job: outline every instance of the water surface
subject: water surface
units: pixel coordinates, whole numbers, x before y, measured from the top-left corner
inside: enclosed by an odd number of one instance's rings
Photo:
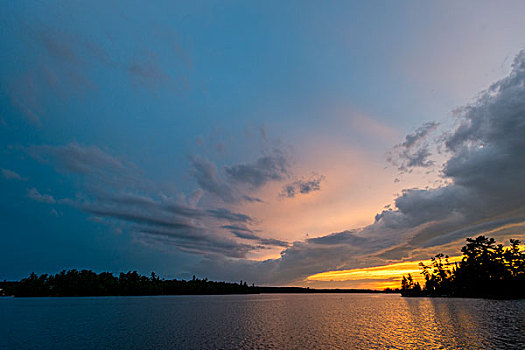
[[[403,298],[397,295],[351,294],[265,294],[261,295],[121,297],[45,298],[0,298],[0,349],[99,349],[114,348],[137,349],[398,349],[525,349],[525,300],[506,301],[477,299]]]

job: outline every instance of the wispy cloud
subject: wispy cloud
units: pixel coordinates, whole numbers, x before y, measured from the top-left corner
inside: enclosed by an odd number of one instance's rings
[[[132,233],[137,241],[148,245],[167,246],[187,252],[208,256],[218,256],[234,258],[241,258],[254,251],[265,249],[269,246],[288,246],[286,242],[257,235],[252,237],[240,237],[232,227],[241,225],[252,232],[249,226],[256,224],[256,220],[248,215],[217,204],[200,208],[197,206],[203,191],[197,190],[187,196],[177,193],[171,194],[164,192],[162,188],[150,181],[143,179],[139,170],[134,164],[120,159],[94,146],[88,146],[73,143],[62,146],[35,146],[25,149],[28,153],[41,162],[51,164],[59,171],[67,174],[72,173],[85,177],[84,186],[80,188],[76,198],[59,201],[71,205],[97,218],[100,222],[112,225],[116,224]],[[225,203],[234,199],[227,184],[219,181],[215,166],[210,162],[202,158],[192,158],[193,170],[199,185],[206,191],[222,196]],[[57,202],[51,195],[40,193],[33,187],[28,192],[28,196],[37,201],[53,204]],[[51,211],[55,217],[58,211]]]
[[[28,189],[27,193],[28,197],[36,201],[51,204],[55,204],[56,202],[55,198],[51,195],[47,194],[42,194],[35,188],[30,188],[32,189]]]
[[[427,122],[415,130],[413,133],[406,135],[404,142],[397,145],[387,154],[387,160],[398,168],[402,173],[412,171],[413,168],[421,167],[422,168],[428,168],[436,163],[428,157],[432,156],[430,149],[430,141],[428,138],[432,132],[438,128],[439,123],[435,122]]]
[[[262,186],[270,181],[277,181],[285,179],[289,174],[289,168],[290,164],[287,156],[282,150],[276,150],[271,154],[262,156],[253,163],[239,164],[224,168],[229,178],[234,182],[249,184],[255,188]]]
[[[287,242],[281,240],[261,237],[252,230],[245,226],[239,225],[225,225],[221,228],[227,229],[237,237],[243,239],[251,241],[255,241],[265,246],[269,246],[288,247],[290,244]]]
[[[233,202],[237,200],[237,197],[232,187],[225,181],[220,178],[220,175],[214,163],[205,158],[196,156],[191,158],[192,169],[192,173],[197,183],[203,190],[216,196],[226,202]]]
[[[314,175],[308,179],[299,179],[292,182],[283,186],[282,190],[280,194],[281,197],[285,197],[292,198],[299,194],[306,194],[317,191],[321,191],[321,182],[325,180],[325,176],[321,175]]]
[[[25,149],[28,154],[37,160],[43,163],[52,165],[55,169],[62,173],[72,173],[80,176],[84,178],[86,186],[90,186],[90,190],[93,191],[115,188],[121,189],[129,187],[139,189],[150,188],[154,185],[143,178],[134,163],[118,158],[93,145],[83,145],[76,143],[68,143],[70,144],[56,146],[46,145],[38,145],[29,147]]]
[[[159,62],[159,57],[155,54],[150,52],[146,55],[137,58],[129,65],[127,69],[131,76],[136,79],[141,86],[151,89],[155,89],[163,85],[170,84],[173,80],[171,76],[162,68]]]
[[[23,177],[14,171],[7,169],[2,168],[0,171],[2,175],[3,178],[7,180],[16,180],[21,181],[25,180]]]

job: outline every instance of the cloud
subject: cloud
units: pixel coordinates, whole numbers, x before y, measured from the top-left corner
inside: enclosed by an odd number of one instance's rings
[[[249,240],[256,241],[265,246],[271,246],[288,247],[289,243],[281,240],[262,237],[256,234],[250,229],[244,226],[236,225],[225,225],[221,228],[229,229],[232,234],[239,238]]]
[[[196,156],[190,159],[192,166],[192,173],[197,183],[203,190],[216,196],[226,202],[233,202],[237,200],[233,190],[226,182],[219,178],[219,175],[215,164],[207,159]]]
[[[13,13],[13,25],[10,29],[22,46],[23,54],[34,49],[38,50],[38,55],[31,60],[32,64],[25,70],[14,70],[8,79],[6,92],[13,106],[19,110],[20,114],[33,124],[37,126],[42,126],[42,122],[46,115],[46,101],[57,98],[64,99],[76,92],[95,87],[94,83],[88,78],[95,63],[101,62],[105,64],[109,63],[109,56],[102,47],[91,41],[76,34],[72,34],[66,29],[47,25],[39,20],[33,21],[26,21]],[[21,56],[19,54],[12,57]]]
[[[432,155],[430,149],[428,137],[431,133],[437,129],[440,124],[436,122],[427,122],[416,129],[413,133],[406,135],[405,140],[401,143],[393,147],[392,151],[387,154],[387,161],[399,168],[397,169],[403,173],[408,172],[417,167],[428,168],[436,163],[428,158]]]
[[[22,181],[25,179],[17,173],[11,170],[2,168],[0,171],[4,179],[9,180],[15,180]]]
[[[28,197],[36,201],[44,203],[55,204],[56,200],[51,195],[47,194],[42,194],[35,188],[30,188],[32,189],[28,189],[27,193]]]
[[[475,102],[461,109],[457,116],[457,125],[432,144],[447,149],[448,158],[443,167],[443,175],[449,183],[439,188],[423,189],[406,189],[395,200],[395,207],[386,209],[377,215],[374,223],[360,229],[340,232],[293,243],[290,247],[282,251],[280,258],[262,262],[238,261],[224,261],[220,264],[204,261],[201,267],[226,278],[232,273],[241,278],[269,284],[304,283],[306,276],[320,272],[382,265],[394,261],[427,258],[441,247],[461,244],[464,238],[485,233],[495,236],[525,237],[525,187],[522,182],[525,177],[525,104],[525,50],[515,58],[511,73],[480,94]],[[429,132],[436,127],[437,123],[428,123],[408,136],[400,146],[405,149],[413,149],[426,142]]]
[[[307,194],[316,191],[320,191],[321,187],[320,186],[321,182],[326,178],[322,175],[315,175],[310,178],[306,180],[302,179],[297,180],[284,186],[283,187],[280,196],[283,197],[293,198],[298,194]]]
[[[156,186],[142,177],[135,164],[118,158],[93,145],[83,145],[76,143],[70,143],[66,145],[53,146],[47,145],[32,146],[25,149],[28,154],[42,163],[54,165],[55,169],[63,173],[72,173],[81,176],[85,182],[85,186],[90,187],[90,191],[94,192],[115,189],[130,188],[144,190],[150,190]]]
[[[50,146],[46,145],[40,146],[34,146],[29,149],[29,153],[35,157],[43,161],[49,160],[49,158],[54,158],[58,166],[67,171],[80,174],[84,174],[100,172],[104,170],[111,171],[120,170],[124,168],[124,163],[95,146],[83,146],[76,143],[72,143],[62,146]]]
[[[242,225],[248,229],[258,222],[250,216],[216,204],[200,208],[198,206],[203,192],[200,188],[186,196],[180,193],[170,194],[152,182],[144,179],[135,165],[120,159],[94,146],[86,146],[73,143],[63,146],[32,146],[25,151],[43,163],[51,164],[60,172],[77,174],[84,178],[80,191],[74,199],[61,200],[60,203],[71,205],[95,217],[97,221],[131,233],[137,242],[163,249],[170,247],[186,252],[216,258],[245,258],[249,252],[265,249],[269,246],[286,246],[285,242],[262,237],[251,239],[249,243],[243,243],[246,239],[233,234],[226,226]],[[214,165],[205,159],[193,158],[193,170],[200,186],[206,191],[221,195],[227,200],[234,200],[233,194],[228,196],[229,187],[219,179]],[[49,203],[57,202],[51,195],[41,194],[34,188],[28,191],[28,196],[37,201]],[[61,213],[52,209],[53,216]]]
[[[128,67],[128,72],[134,77],[135,77],[140,84],[149,88],[155,88],[172,81],[171,76],[160,66],[158,56],[150,52],[149,54],[139,59],[135,59]]]
[[[31,65],[25,70],[13,70],[7,83],[5,91],[14,107],[19,110],[19,114],[35,125],[40,126],[45,122],[47,111],[45,107],[49,100],[56,102],[55,98],[66,99],[87,89],[97,88],[95,79],[102,66],[109,74],[125,72],[136,85],[154,90],[161,87],[174,87],[180,90],[189,88],[188,70],[192,68],[191,59],[178,42],[174,51],[164,51],[160,57],[149,49],[142,49],[138,52],[134,49],[117,49],[108,32],[105,39],[84,35],[65,24],[43,18],[32,20],[21,17],[12,12],[12,24],[8,30],[18,42],[20,47],[14,47],[18,54],[14,54],[12,58],[39,53],[31,61]],[[178,63],[177,74],[165,67],[165,62]],[[178,68],[185,66],[188,68],[182,70]],[[157,32],[154,37],[158,38]],[[169,40],[174,38],[164,38]]]
[[[58,30],[53,30],[50,28],[40,27],[38,31],[36,31],[41,42],[49,54],[58,60],[72,64],[77,63],[78,59],[74,48],[72,44],[76,42],[73,38],[67,35],[63,32]]]
[[[51,209],[50,214],[58,218],[58,217],[62,217],[63,215],[63,213],[59,210],[55,209]]]
[[[190,157],[191,169],[191,173],[199,186],[204,191],[211,194],[227,203],[234,203],[242,201],[263,203],[261,199],[248,194],[271,181],[280,181],[290,176],[288,156],[282,150],[276,149],[271,154],[260,156],[254,163],[237,164],[230,166],[222,167],[222,173],[213,162],[203,157],[197,156]],[[309,190],[315,190],[315,179],[310,183],[297,183],[297,186],[301,186],[303,193],[307,193]],[[226,175],[224,179],[222,175]]]
[[[253,220],[250,216],[243,214],[235,213],[225,208],[219,208],[217,209],[209,209],[208,208],[207,213],[213,217],[218,219],[222,219],[227,220],[232,222],[236,222],[249,223],[253,222]]]
[[[288,158],[283,151],[275,150],[272,154],[263,156],[257,159],[255,163],[240,164],[229,167],[225,167],[225,171],[231,181],[239,183],[245,183],[257,188],[262,186],[270,181],[276,181],[283,180],[289,173],[289,166],[290,166]]]
[[[410,149],[420,143],[431,131],[436,129],[439,125],[439,123],[433,122],[427,122],[423,124],[423,125],[416,129],[414,133],[409,134],[405,137],[405,141],[400,145],[405,148]]]
[[[256,245],[243,243],[233,238],[243,238],[236,235],[232,236],[228,235],[233,229],[238,230],[242,227],[251,232],[247,225],[251,225],[255,220],[246,214],[234,212],[226,208],[201,209],[192,207],[175,199],[156,199],[149,196],[142,196],[126,193],[99,195],[95,201],[91,202],[87,201],[74,203],[78,208],[97,217],[124,224],[127,229],[135,235],[135,241],[160,248],[173,247],[181,251],[208,256],[213,256],[217,259],[222,257],[235,258],[244,258],[249,252],[264,249],[268,246],[283,245],[283,242],[259,237]]]
[[[432,155],[427,147],[416,150],[412,155],[408,153],[404,154],[406,160],[404,164],[400,170],[403,169],[418,167],[424,167],[424,168],[432,166],[435,162],[427,158]]]
[[[124,191],[90,194],[95,198],[77,203],[79,208],[98,217],[124,224],[144,244],[171,246],[205,257],[196,269],[214,278],[251,280],[263,284],[284,284],[304,282],[306,277],[319,272],[381,265],[393,261],[418,258],[426,252],[460,241],[465,237],[488,232],[494,235],[512,234],[519,238],[525,223],[525,152],[525,53],[521,52],[516,58],[510,75],[494,84],[473,103],[458,110],[456,127],[432,141],[429,136],[437,127],[437,123],[427,123],[409,135],[398,145],[398,149],[414,156],[411,165],[408,158],[404,157],[405,167],[420,166],[430,159],[425,152],[418,155],[420,149],[440,147],[446,150],[447,159],[441,171],[447,183],[441,187],[428,189],[406,189],[395,200],[395,205],[380,212],[373,223],[363,228],[343,231],[291,243],[262,237],[256,229],[257,220],[249,215],[237,212],[226,203],[199,208],[173,197],[130,194]],[[193,174],[202,190],[228,200],[238,197],[232,184],[247,184],[253,187],[261,186],[268,181],[283,180],[289,176],[288,158],[274,154],[261,157],[255,162],[224,168],[229,181],[222,179],[215,165],[204,158],[192,158]],[[117,179],[123,171],[133,171],[132,167],[96,148],[71,145],[64,147],[39,148],[39,157],[56,161],[60,168],[94,177],[111,172]],[[285,246],[280,258],[263,261],[251,261],[246,258],[252,252],[270,246]],[[292,182],[294,195],[301,192],[301,184]],[[316,187],[304,185],[305,193]],[[102,167],[110,170],[103,173]]]
[[[22,116],[28,121],[34,125],[41,126],[41,120],[40,116],[42,109],[40,101],[42,95],[38,83],[39,82],[33,72],[28,72],[10,80],[7,84],[6,94],[8,95],[11,103],[14,107],[18,109]]]
[[[223,258],[234,259],[245,257],[247,253],[258,247],[251,246],[253,245],[239,243],[232,239],[228,239],[209,235],[205,237],[201,236],[183,237],[169,230],[157,229],[145,229],[135,234],[136,240],[140,243],[148,245],[158,249],[164,249],[167,247],[173,247],[184,252],[205,256],[210,259],[215,260]]]
[[[259,198],[253,197],[248,195],[244,195],[243,198],[245,201],[252,202],[264,203],[264,201]]]

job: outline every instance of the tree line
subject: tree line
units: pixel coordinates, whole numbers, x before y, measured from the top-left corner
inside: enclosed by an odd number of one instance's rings
[[[120,274],[116,276],[108,272],[96,273],[89,270],[65,270],[54,275],[43,274],[39,275],[33,273],[28,277],[18,281],[9,281],[0,282],[0,296],[33,297],[113,296],[138,295],[173,295],[226,294],[293,293],[399,293],[398,289],[373,290],[369,289],[318,289],[307,287],[266,287],[251,285],[242,281],[238,283],[208,281],[208,278],[200,279],[194,277],[188,281],[175,279],[171,280],[162,279],[152,272],[150,276],[143,276],[134,271]]]
[[[495,239],[482,236],[475,238],[466,238],[467,244],[461,250],[463,256],[460,262],[450,263],[448,255],[438,254],[432,258],[429,266],[420,261],[421,272],[425,280],[423,288],[411,275],[403,276],[400,289],[402,296],[439,296],[462,297],[511,298],[525,298],[525,252],[519,249],[520,241],[515,239],[510,239],[510,246],[505,247],[501,244],[496,244]]]
[[[249,285],[245,282],[235,283],[210,281],[205,278],[200,280],[194,276],[192,280],[170,280],[160,279],[154,272],[149,276],[143,276],[134,271],[120,274],[116,276],[108,272],[98,274],[89,270],[77,270],[73,269],[53,275],[44,274],[40,275],[33,273],[28,277],[18,281],[9,281],[0,282],[0,296],[33,297],[91,296],[125,296],[158,295],[194,295],[231,294],[290,293],[399,293],[398,289],[373,290],[367,289],[317,289],[306,287],[261,286]]]
[[[250,286],[245,282],[235,283],[210,281],[206,279],[199,279],[194,276],[192,280],[179,280],[175,279],[169,280],[159,278],[154,272],[149,277],[141,275],[134,271],[120,274],[116,276],[108,272],[96,273],[89,270],[77,270],[73,269],[52,275],[45,274],[39,275],[34,273],[18,282],[3,283],[4,294],[20,297],[69,296],[129,296],[152,295],[176,295],[233,294],[246,294],[257,293],[255,285]]]

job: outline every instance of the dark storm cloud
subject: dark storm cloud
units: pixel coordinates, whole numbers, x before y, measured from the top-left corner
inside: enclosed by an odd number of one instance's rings
[[[283,197],[293,198],[298,194],[305,194],[316,191],[320,191],[321,187],[321,182],[326,178],[322,175],[316,175],[308,179],[301,179],[293,181],[293,182],[283,186],[280,196]]]
[[[288,175],[290,163],[287,157],[283,151],[277,150],[272,154],[263,156],[257,159],[254,163],[240,164],[229,167],[225,167],[225,171],[231,181],[248,184],[256,188],[260,187],[270,181],[278,181],[283,179]]]

